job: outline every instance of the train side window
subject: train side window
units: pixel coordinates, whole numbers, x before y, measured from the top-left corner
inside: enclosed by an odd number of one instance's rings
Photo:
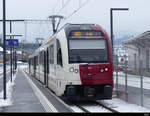
[[[50,59],[50,64],[54,64],[54,46],[52,44],[50,47],[50,57],[49,55]]]
[[[62,59],[62,55],[61,48],[59,40],[57,40],[57,64],[63,67]]]
[[[62,61],[62,56],[61,49],[59,49],[57,53],[57,64],[61,66],[63,66]]]

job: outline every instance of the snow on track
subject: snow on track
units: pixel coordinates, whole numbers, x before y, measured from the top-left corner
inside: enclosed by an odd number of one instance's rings
[[[99,101],[104,104],[105,104],[110,107],[114,107],[112,108],[118,111],[123,113],[124,112],[142,112],[140,113],[145,112],[150,112],[150,109],[144,108],[144,107],[133,104],[131,104],[122,100],[121,100],[117,98],[113,98],[112,100],[107,100]]]

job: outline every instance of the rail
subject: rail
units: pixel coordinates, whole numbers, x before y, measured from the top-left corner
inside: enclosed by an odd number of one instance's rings
[[[90,111],[78,104],[75,104],[77,107],[86,113],[92,113]]]
[[[107,110],[108,111],[112,112],[113,113],[120,113],[120,112],[106,105],[96,101],[91,101],[91,103],[93,103],[88,107],[92,107],[96,105],[95,104],[99,106],[99,107],[103,109],[103,108]],[[94,111],[91,111],[87,108],[86,108],[78,103],[78,104],[75,103],[74,105],[76,106],[81,110],[86,113],[92,113]],[[93,104],[94,102],[94,105],[91,105]]]
[[[112,107],[109,107],[106,105],[99,102],[94,102],[97,104],[100,106],[101,106],[110,111],[113,113],[118,113],[120,112],[116,110],[111,108]]]

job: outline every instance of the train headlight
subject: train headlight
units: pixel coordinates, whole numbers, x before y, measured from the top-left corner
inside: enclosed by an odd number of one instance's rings
[[[104,69],[101,69],[100,72],[103,73],[104,71]]]
[[[74,72],[74,68],[72,66],[69,70],[70,72]]]
[[[80,71],[78,69],[74,69],[74,67],[72,67],[69,69],[69,72],[73,73],[71,72],[77,73]]]
[[[80,71],[77,69],[75,69],[74,72],[77,73]]]
[[[108,68],[105,68],[105,71],[108,71]]]

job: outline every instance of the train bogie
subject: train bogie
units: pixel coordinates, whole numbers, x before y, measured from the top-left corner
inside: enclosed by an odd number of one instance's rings
[[[96,100],[107,99],[111,99],[112,97],[112,89],[111,85],[83,85],[85,86],[78,85],[74,86],[70,85],[71,86],[67,86],[66,89],[65,94],[68,99],[71,100],[77,101],[82,100],[82,101],[85,100]]]

